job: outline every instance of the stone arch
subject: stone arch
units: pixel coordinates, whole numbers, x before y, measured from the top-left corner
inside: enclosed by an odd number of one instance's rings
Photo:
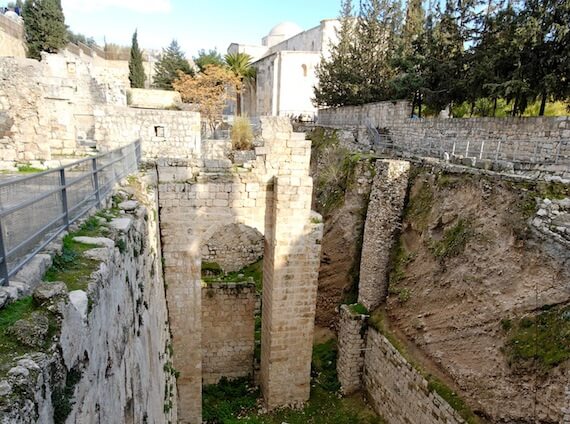
[[[264,241],[263,234],[255,228],[239,223],[234,223],[226,225],[219,225],[211,229],[206,234],[207,238],[203,239],[201,247],[201,255],[202,263],[217,263],[225,273],[238,271],[246,266],[256,262],[263,257]]]

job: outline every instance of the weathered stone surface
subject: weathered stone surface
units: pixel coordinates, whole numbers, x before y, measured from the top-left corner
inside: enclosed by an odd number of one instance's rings
[[[52,263],[52,257],[48,254],[38,254],[14,276],[13,280],[27,284],[33,289],[42,280],[43,276]]]
[[[7,304],[10,297],[8,293],[3,289],[5,288],[0,287],[0,309],[4,307]]]
[[[12,326],[7,331],[17,339],[21,343],[27,346],[35,348],[42,347],[45,343],[48,332],[49,324],[49,320],[45,314],[36,311],[31,314],[29,318],[25,319],[19,320]]]
[[[40,305],[54,298],[64,296],[67,292],[67,285],[63,282],[43,282],[33,291],[33,297]]]
[[[107,248],[98,248],[94,249],[91,249],[84,252],[84,256],[90,259],[96,260],[99,261],[104,262],[109,260],[112,254],[112,251]]]
[[[131,200],[126,200],[128,201],[124,201],[118,204],[119,209],[126,211],[133,211],[137,208],[139,204],[137,201]]]
[[[30,285],[27,284],[19,281],[11,281],[13,280],[9,281],[9,287],[11,287],[16,289],[18,293],[18,297],[22,297],[28,295],[30,292]]]
[[[410,162],[381,160],[376,162],[376,173],[371,193],[366,220],[362,250],[358,301],[369,310],[373,310],[386,300],[387,293],[387,282],[390,254],[401,220],[407,188]]]
[[[12,387],[9,383],[8,381],[3,380],[1,381],[0,382],[0,396],[4,396],[9,395],[12,391]]]
[[[115,245],[114,241],[108,238],[102,237],[87,237],[81,236],[79,237],[74,237],[73,240],[77,242],[90,245],[106,247],[106,248],[113,249]]]
[[[338,327],[337,346],[338,350],[337,363],[337,372],[342,394],[348,396],[361,389],[362,385],[362,376],[364,364],[368,319],[368,315],[362,315],[352,312],[350,305],[341,305]]]
[[[126,218],[116,218],[112,220],[109,224],[111,227],[117,230],[124,232],[128,232],[132,224],[132,219],[128,217],[124,217]]]
[[[71,303],[79,313],[81,317],[85,320],[87,318],[88,306],[88,297],[85,291],[81,290],[77,290],[69,292],[69,299]]]

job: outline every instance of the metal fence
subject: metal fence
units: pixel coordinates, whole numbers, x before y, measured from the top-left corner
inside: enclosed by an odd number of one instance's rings
[[[102,203],[112,191],[114,185],[128,174],[137,170],[141,155],[140,141],[101,155],[84,159],[59,168],[20,178],[13,178],[0,183],[0,285],[7,285],[9,280],[39,252],[65,230],[93,207],[101,207]]]

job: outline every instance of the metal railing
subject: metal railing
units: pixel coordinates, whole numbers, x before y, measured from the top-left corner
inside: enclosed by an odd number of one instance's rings
[[[0,183],[0,286],[7,285],[10,279],[37,254],[73,223],[94,207],[100,208],[103,202],[111,192],[115,184],[127,175],[137,170],[141,155],[140,141],[131,144],[107,153],[77,161],[62,167],[20,178],[13,178]]]

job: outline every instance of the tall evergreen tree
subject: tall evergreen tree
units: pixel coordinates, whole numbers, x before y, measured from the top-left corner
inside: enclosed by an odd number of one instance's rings
[[[355,32],[356,20],[351,0],[342,0],[341,9],[339,18],[340,22],[340,26],[336,32],[338,42],[331,47],[330,57],[323,57],[316,70],[316,75],[319,81],[318,85],[314,89],[314,102],[316,105],[333,107],[358,103],[356,75],[356,64],[354,59],[355,49]]]
[[[172,82],[178,78],[178,73],[181,72],[184,74],[193,75],[194,73],[189,63],[186,59],[177,41],[173,40],[169,46],[163,50],[161,58],[155,65],[154,87],[166,90],[173,90]]]
[[[193,58],[194,62],[198,68],[200,72],[204,72],[205,68],[209,65],[224,66],[225,64],[224,59],[219,52],[215,49],[211,49],[207,51],[202,49],[198,51],[198,55]]]
[[[60,0],[26,0],[22,13],[28,49],[28,57],[36,59],[41,59],[41,52],[56,53],[67,44],[67,30]]]
[[[132,37],[132,42],[130,54],[129,67],[129,76],[130,84],[132,88],[144,88],[145,78],[145,74],[143,64],[143,60],[142,53],[139,47],[138,42],[138,36],[136,29]]]

